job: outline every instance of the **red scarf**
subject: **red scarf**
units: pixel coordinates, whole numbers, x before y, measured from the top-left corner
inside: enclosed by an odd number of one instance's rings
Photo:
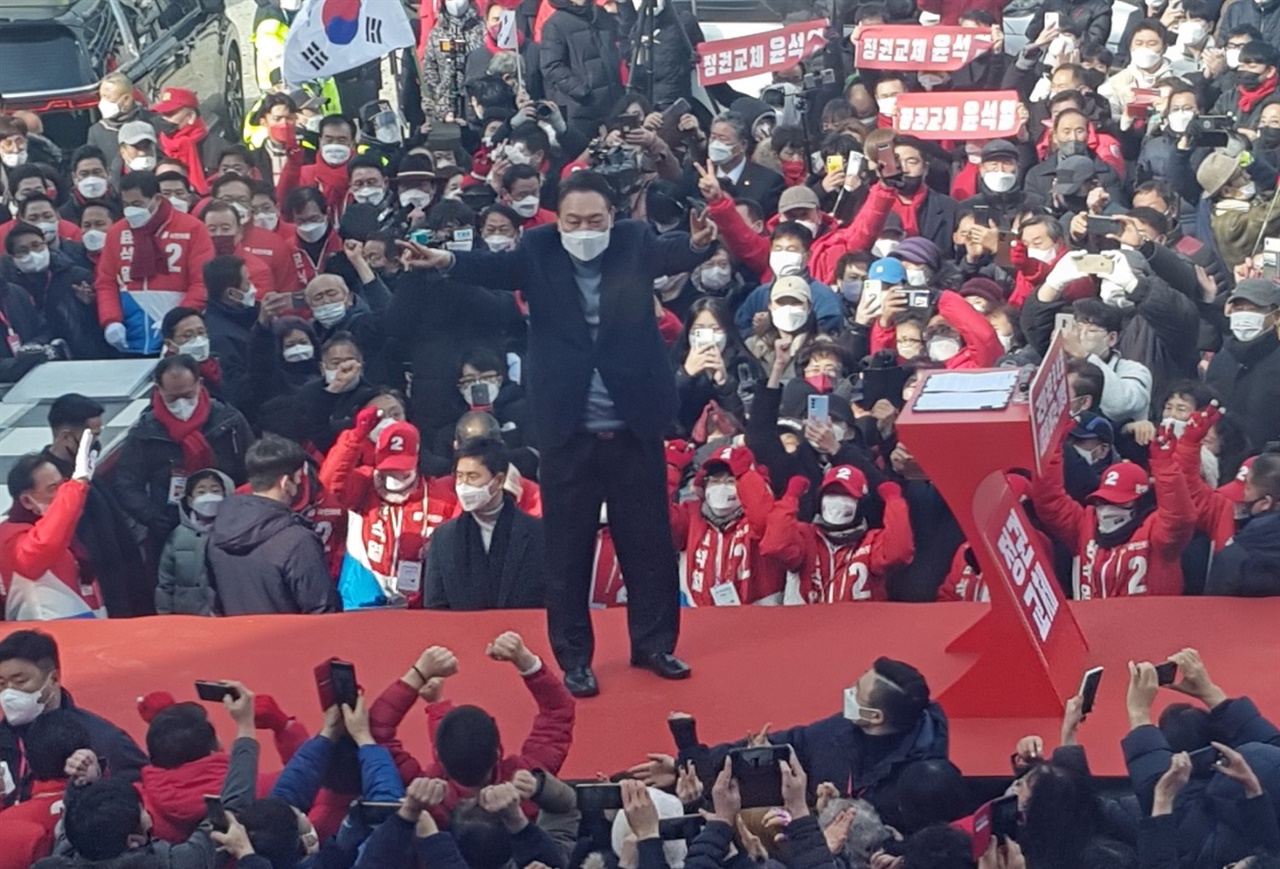
[[[902,192],[895,189],[892,211],[899,216],[905,238],[919,235],[917,212],[929,190],[921,178],[922,183],[915,193],[911,195],[909,201],[905,203],[901,202]]]
[[[795,159],[797,160],[780,160],[781,171],[787,186],[792,187],[802,185],[806,176],[806,169],[804,160]]]
[[[161,133],[161,143],[166,154],[187,166],[189,180],[202,196],[209,191],[208,182],[204,171],[200,144],[207,134],[207,129],[202,119],[198,117],[192,123],[179,127],[173,134]]]
[[[338,166],[331,166],[318,156],[313,165],[315,179],[318,183],[332,211],[337,211],[340,207],[347,194],[349,184],[347,168],[348,162]]]
[[[142,227],[130,229],[133,239],[133,258],[131,262],[131,279],[142,280],[157,276],[167,269],[167,261],[156,237],[161,228],[166,224],[172,215],[173,207],[166,198],[160,197],[156,211]]]
[[[219,362],[215,357],[211,356],[202,362],[198,363],[200,374],[203,381],[213,383],[216,389],[222,386],[223,373]]]
[[[1238,104],[1242,112],[1250,112],[1257,103],[1276,91],[1278,82],[1280,82],[1280,74],[1273,72],[1271,76],[1265,79],[1254,89],[1247,89],[1242,86],[1238,86],[1239,97]]]
[[[163,400],[158,389],[152,391],[152,409],[155,417],[165,429],[171,439],[180,445],[183,455],[184,470],[189,474],[201,469],[214,466],[214,456],[212,448],[201,431],[208,420],[210,413],[211,401],[206,389],[201,385],[195,411],[189,419],[184,421],[179,419],[170,412]]]

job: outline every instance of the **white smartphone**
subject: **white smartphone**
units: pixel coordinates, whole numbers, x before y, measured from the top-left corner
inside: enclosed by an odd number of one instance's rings
[[[829,413],[829,400],[830,396],[826,394],[814,394],[808,396],[808,402],[807,415],[809,419],[818,422],[828,422],[830,418]]]
[[[846,163],[845,174],[857,174],[861,172],[865,159],[865,153],[858,151],[850,151]]]
[[[1060,23],[1060,16],[1058,12],[1046,12],[1044,15],[1044,29],[1058,28]]]
[[[868,312],[873,315],[878,315],[882,307],[884,290],[882,281],[877,279],[867,279],[864,281],[862,293],[867,300],[867,304]]]

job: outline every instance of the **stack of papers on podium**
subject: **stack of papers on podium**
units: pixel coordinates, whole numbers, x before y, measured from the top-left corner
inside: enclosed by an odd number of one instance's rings
[[[1002,409],[1008,406],[1018,379],[1018,369],[1005,369],[996,371],[966,372],[942,372],[930,375],[925,379],[923,389],[911,408],[916,411],[970,411]]]

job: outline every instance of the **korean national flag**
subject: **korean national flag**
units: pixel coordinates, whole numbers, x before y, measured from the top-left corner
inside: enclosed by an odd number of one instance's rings
[[[412,47],[415,41],[407,14],[400,0],[305,0],[289,31],[284,45],[283,78],[290,86],[335,75],[404,48]]]

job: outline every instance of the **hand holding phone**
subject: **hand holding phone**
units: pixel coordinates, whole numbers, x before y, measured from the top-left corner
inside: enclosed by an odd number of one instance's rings
[[[1092,711],[1104,669],[1099,665],[1084,672],[1079,692],[1081,699],[1081,709],[1080,713],[1082,718]]]
[[[829,402],[830,396],[825,394],[814,394],[808,396],[808,410],[807,415],[810,420],[826,423],[830,421],[829,406]]]
[[[1157,677],[1157,684],[1160,686],[1167,686],[1173,684],[1177,677],[1177,663],[1173,661],[1166,661],[1155,665],[1155,669]]]
[[[206,808],[205,819],[214,831],[221,833],[227,832],[229,825],[226,815],[226,810],[220,797],[216,795],[202,795]]]
[[[220,703],[227,697],[234,699],[239,696],[237,690],[225,681],[197,680],[195,686],[198,698],[203,701]]]

